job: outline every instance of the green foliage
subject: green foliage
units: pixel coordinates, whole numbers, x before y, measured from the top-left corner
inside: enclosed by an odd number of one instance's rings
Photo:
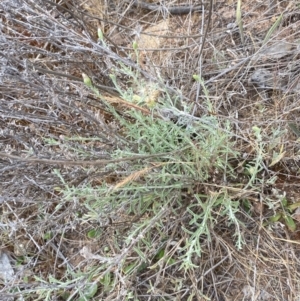
[[[185,190],[189,190],[191,202],[185,209],[185,214],[190,217],[189,223],[184,229],[187,235],[187,239],[182,250],[181,267],[185,269],[192,268],[194,256],[201,256],[201,242],[205,237],[210,240],[210,229],[216,222],[215,210],[222,216],[226,216],[229,224],[233,223],[236,227],[237,247],[241,249],[242,239],[239,233],[240,224],[235,215],[239,209],[239,203],[232,200],[225,190],[216,194],[208,195],[193,193],[195,185],[207,181],[214,173],[234,177],[234,173],[229,161],[237,157],[238,153],[233,150],[230,133],[230,126],[229,122],[220,123],[215,116],[203,116],[194,120],[186,110],[179,111],[170,100],[171,96],[167,95],[158,102],[151,115],[146,115],[139,110],[129,109],[121,114],[113,109],[112,113],[119,121],[126,144],[121,148],[114,151],[110,156],[119,163],[109,163],[105,168],[121,172],[124,176],[115,186],[110,188],[105,184],[95,187],[86,186],[80,190],[69,187],[65,190],[70,192],[64,198],[84,197],[88,212],[83,218],[91,221],[96,219],[109,209],[110,212],[116,212],[122,207],[127,209],[127,213],[137,216],[147,213],[150,218],[134,225],[127,239],[128,243],[144,231],[163,208],[172,208],[174,201],[180,209],[186,196]],[[143,262],[147,261],[144,253],[152,238],[152,233],[148,232],[145,237],[134,246],[135,251]],[[173,264],[176,259],[171,257],[163,250],[157,250],[154,260],[163,261],[168,264]],[[141,263],[135,262],[123,265],[124,274],[129,274],[141,267]],[[154,118],[154,114],[161,116],[165,109],[171,110],[176,117],[177,122],[168,118]],[[138,155],[143,155],[144,160],[135,160],[129,164],[119,161],[123,158]],[[162,220],[157,220],[155,227],[163,240],[164,233]],[[199,80],[204,88],[208,108],[211,109],[208,92],[201,79],[194,75],[195,80]],[[126,101],[131,101],[131,96],[125,92],[120,93]],[[120,90],[116,76],[111,76],[118,90]],[[96,231],[92,230],[87,233],[90,238],[96,236]],[[94,89],[90,82],[85,77],[85,82],[89,88]],[[258,171],[252,171],[253,179]],[[128,75],[134,74],[129,70]],[[127,118],[122,117],[125,112]],[[176,210],[172,209],[176,215]]]
[[[93,297],[94,297],[97,292],[98,288],[97,284],[93,283],[95,284],[92,284],[88,286],[87,287],[82,294],[83,296],[78,299],[77,301],[87,301],[91,299]]]
[[[244,35],[243,24],[241,8],[241,2],[243,1],[239,0],[237,1],[236,18],[236,22],[239,28],[240,35],[242,44],[244,44]]]
[[[226,121],[221,123],[215,115],[206,115],[196,118],[191,115],[189,106],[183,103],[179,111],[174,97],[165,92],[152,103],[155,105],[148,106],[142,91],[148,93],[150,89],[142,89],[146,83],[139,79],[140,75],[121,64],[121,71],[129,76],[139,89],[138,95],[131,88],[124,92],[117,82],[117,76],[112,73],[111,78],[124,101],[151,109],[151,115],[131,107],[121,111],[117,110],[103,98],[87,76],[83,75],[84,84],[104,103],[122,130],[122,144],[110,152],[111,159],[101,170],[111,170],[120,175],[112,185],[103,180],[98,186],[85,185],[80,187],[71,187],[67,185],[59,171],[54,171],[64,187],[58,190],[66,202],[75,199],[83,199],[86,211],[81,218],[84,223],[105,220],[107,215],[116,215],[120,210],[131,216],[138,217],[147,216],[143,219],[139,218],[124,232],[115,229],[114,243],[116,248],[119,235],[126,248],[120,250],[123,260],[112,259],[111,264],[118,264],[118,270],[126,279],[147,269],[157,271],[163,264],[166,268],[176,264],[183,270],[187,271],[196,267],[195,259],[202,256],[202,245],[211,240],[211,231],[221,219],[234,229],[233,236],[238,249],[242,248],[244,242],[241,229],[243,225],[237,217],[240,207],[240,201],[233,198],[227,188],[212,189],[204,193],[196,188],[204,183],[211,183],[211,177],[236,179],[236,175],[231,163],[240,156],[234,148],[230,123]],[[255,156],[245,164],[245,172],[249,179],[244,188],[253,188],[259,180],[259,175],[264,167],[264,162],[269,153],[273,150],[273,159],[271,164],[276,164],[283,157],[281,149],[278,155],[275,150],[282,133],[275,130],[272,135],[274,146],[268,142],[259,127],[253,127]],[[185,239],[180,247],[171,248],[165,243],[173,239],[165,230],[165,220],[169,213],[175,217],[184,216],[187,222],[182,225],[181,230]],[[103,292],[111,291],[116,283],[114,275],[106,269],[110,266],[106,264],[92,274],[97,278]],[[201,84],[204,93],[207,112],[213,111],[208,90],[203,81],[197,74],[192,77]],[[92,226],[87,233],[88,239],[101,239],[103,232]],[[80,290],[80,300],[87,300],[97,293],[97,287],[89,293],[89,286],[84,290]],[[283,219],[289,228],[294,228],[289,214],[284,209],[278,219]],[[250,213],[251,204],[246,200],[241,205]],[[138,46],[134,42],[133,47],[138,58]],[[128,297],[130,300],[133,292],[128,292]],[[136,158],[127,162],[124,158]],[[111,247],[106,247],[106,253]],[[129,254],[135,259],[131,260]]]
[[[282,21],[283,17],[283,14],[281,14],[276,20],[267,33],[263,41],[263,45],[267,43],[269,41],[273,34],[279,26]]]
[[[280,201],[280,206],[276,207],[274,215],[269,218],[265,225],[271,225],[277,222],[282,222],[286,226],[288,230],[292,232],[296,231],[296,224],[292,216],[293,211],[300,206],[299,202],[297,203],[289,204],[287,199],[284,195],[279,201]]]

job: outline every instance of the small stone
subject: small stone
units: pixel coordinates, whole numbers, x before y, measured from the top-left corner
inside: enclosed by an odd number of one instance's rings
[[[283,75],[276,72],[272,72],[265,68],[260,68],[255,70],[252,74],[249,79],[249,83],[254,85],[258,87],[258,88],[267,89],[282,90],[286,90],[287,80],[286,76],[283,76]]]
[[[259,55],[258,53],[259,59],[266,59],[264,58],[271,59],[279,59],[284,57],[290,53],[293,50],[294,46],[293,44],[283,40],[284,41],[279,41],[271,45],[266,44],[259,53]]]
[[[272,74],[269,70],[262,68],[258,69],[256,69],[252,74],[249,81],[253,84],[261,88],[271,88],[274,84],[274,79]]]

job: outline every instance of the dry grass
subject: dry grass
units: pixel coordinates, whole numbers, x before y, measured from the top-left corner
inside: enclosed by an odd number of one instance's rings
[[[238,26],[234,26],[236,15],[236,1],[218,2],[214,4],[211,24],[206,23],[209,4],[205,4],[203,12],[181,15],[169,16],[166,9],[151,11],[134,6],[130,1],[81,0],[59,1],[3,0],[0,4],[1,29],[0,42],[0,121],[1,131],[0,174],[1,250],[8,258],[13,271],[11,277],[1,275],[0,300],[290,300],[298,300],[300,293],[299,270],[299,214],[297,206],[289,207],[299,201],[299,147],[298,143],[300,79],[300,8],[296,1],[242,1],[243,45]],[[272,87],[251,80],[251,75],[258,69],[267,70]],[[186,108],[191,109],[188,113],[191,139],[182,134],[180,123]],[[157,127],[166,142],[154,148],[150,137]],[[101,97],[82,83],[82,72],[91,78]],[[200,144],[195,135],[198,130],[205,132],[206,144]],[[192,242],[197,245],[189,261],[184,259]],[[278,54],[276,45],[283,40],[287,51]],[[174,148],[182,141],[187,141],[189,149]],[[203,49],[200,44],[208,24],[208,32]],[[203,226],[204,232],[192,241],[191,237]],[[187,2],[179,1],[166,1],[166,7]],[[197,120],[211,122],[206,124],[207,131],[197,124]],[[104,34],[103,41],[98,39],[97,28]],[[277,222],[268,219],[275,214],[280,215]],[[213,146],[221,141],[219,147],[209,149],[209,141]],[[140,134],[140,140],[134,141],[134,133]],[[270,31],[281,15],[282,21]],[[152,108],[158,103],[163,110]],[[206,145],[204,152],[198,145]],[[138,99],[137,104],[129,100]]]

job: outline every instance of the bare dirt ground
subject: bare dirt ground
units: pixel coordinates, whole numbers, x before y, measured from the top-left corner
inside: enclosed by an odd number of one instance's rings
[[[122,131],[109,110],[107,103],[112,104],[118,112],[131,107],[150,115],[152,110],[126,102],[115,87],[110,74],[116,74],[121,88],[139,93],[145,86],[164,86],[171,95],[180,99],[180,105],[192,105],[194,116],[215,115],[221,123],[229,120],[234,134],[235,146],[242,156],[234,163],[238,179],[225,181],[212,174],[209,183],[216,194],[219,188],[246,185],[244,174],[245,164],[255,156],[258,146],[252,130],[254,126],[261,129],[265,166],[255,184],[255,189],[237,191],[235,199],[242,206],[238,216],[244,224],[242,231],[244,243],[240,250],[235,245],[236,230],[220,218],[217,226],[211,230],[210,239],[203,239],[201,254],[192,272],[183,272],[175,263],[170,270],[160,266],[144,269],[111,290],[104,282],[96,295],[85,300],[291,300],[300,300],[300,263],[299,206],[287,207],[300,202],[299,175],[300,45],[300,7],[298,1],[242,1],[242,31],[236,23],[237,1],[214,1],[211,13],[209,0],[202,4],[195,0],[161,1],[149,1],[138,5],[138,1],[74,0],[51,1],[2,0],[0,4],[1,31],[0,42],[0,205],[1,253],[8,257],[13,270],[10,277],[1,275],[0,300],[82,300],[73,292],[76,285],[66,275],[66,271],[72,271],[72,280],[98,265],[96,254],[108,246],[117,253],[122,249],[128,229],[138,220],[146,219],[147,215],[137,216],[119,208],[109,217],[91,215],[92,209],[85,204],[96,198],[81,188],[116,184],[121,175],[101,167],[101,160],[112,160],[111,153],[126,146]],[[165,218],[165,228],[175,242],[185,241],[180,230],[186,222]],[[82,73],[87,74],[107,100],[104,104],[82,84]],[[131,82],[129,77],[120,70],[120,63],[140,71],[140,85]],[[211,107],[204,105],[206,97],[202,87],[193,75],[201,77],[209,95]],[[169,14],[173,7],[197,8],[189,13]],[[266,223],[273,214],[280,214],[277,221]],[[93,239],[91,232],[100,228],[98,239]],[[124,287],[134,293],[132,298],[124,295]],[[101,42],[98,38],[98,27],[104,36]],[[134,52],[134,40],[138,46],[138,52]],[[152,267],[158,261],[153,254]],[[80,191],[75,196],[74,191],[80,187]],[[61,281],[51,281],[50,276]]]

